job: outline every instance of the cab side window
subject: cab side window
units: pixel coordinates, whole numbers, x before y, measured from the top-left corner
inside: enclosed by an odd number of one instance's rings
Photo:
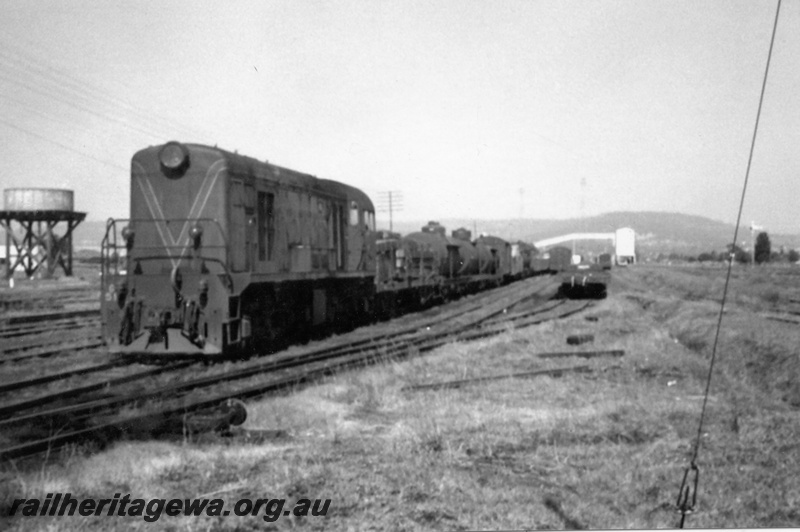
[[[349,222],[351,226],[356,226],[359,222],[359,211],[357,202],[352,201],[350,205],[350,211]]]

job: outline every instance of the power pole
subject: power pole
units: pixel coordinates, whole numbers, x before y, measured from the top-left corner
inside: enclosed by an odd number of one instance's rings
[[[403,204],[402,191],[385,191],[378,193],[378,197],[377,212],[389,212],[390,231],[393,231],[393,216],[394,212],[402,210]]]

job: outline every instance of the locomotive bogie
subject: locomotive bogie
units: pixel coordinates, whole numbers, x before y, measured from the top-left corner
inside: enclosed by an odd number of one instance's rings
[[[322,281],[303,280],[278,283],[250,283],[241,297],[242,313],[252,328],[250,341],[241,347],[244,352],[255,346],[270,351],[286,346],[290,342],[338,331],[346,330],[369,320],[373,312],[372,305],[375,296],[374,287],[371,280],[354,278],[350,279],[329,279]]]

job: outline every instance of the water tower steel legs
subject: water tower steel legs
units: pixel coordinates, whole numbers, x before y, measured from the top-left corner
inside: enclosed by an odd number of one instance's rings
[[[65,212],[51,213],[53,217],[41,212],[7,212],[0,212],[0,224],[6,232],[6,260],[5,277],[10,279],[19,266],[25,273],[26,277],[31,278],[37,273],[46,278],[52,277],[57,267],[61,266],[66,276],[71,276],[73,263],[72,248],[72,233],[75,228],[85,217],[85,213]],[[67,226],[63,236],[56,235],[53,230],[61,220],[65,222]],[[21,238],[17,236],[21,231],[15,230],[14,221],[23,229]],[[12,258],[12,243],[16,256]]]

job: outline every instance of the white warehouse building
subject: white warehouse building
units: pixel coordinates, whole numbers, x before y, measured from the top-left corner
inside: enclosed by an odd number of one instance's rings
[[[635,231],[631,228],[618,228],[615,233],[615,246],[616,264],[634,264],[636,261],[635,246]]]

